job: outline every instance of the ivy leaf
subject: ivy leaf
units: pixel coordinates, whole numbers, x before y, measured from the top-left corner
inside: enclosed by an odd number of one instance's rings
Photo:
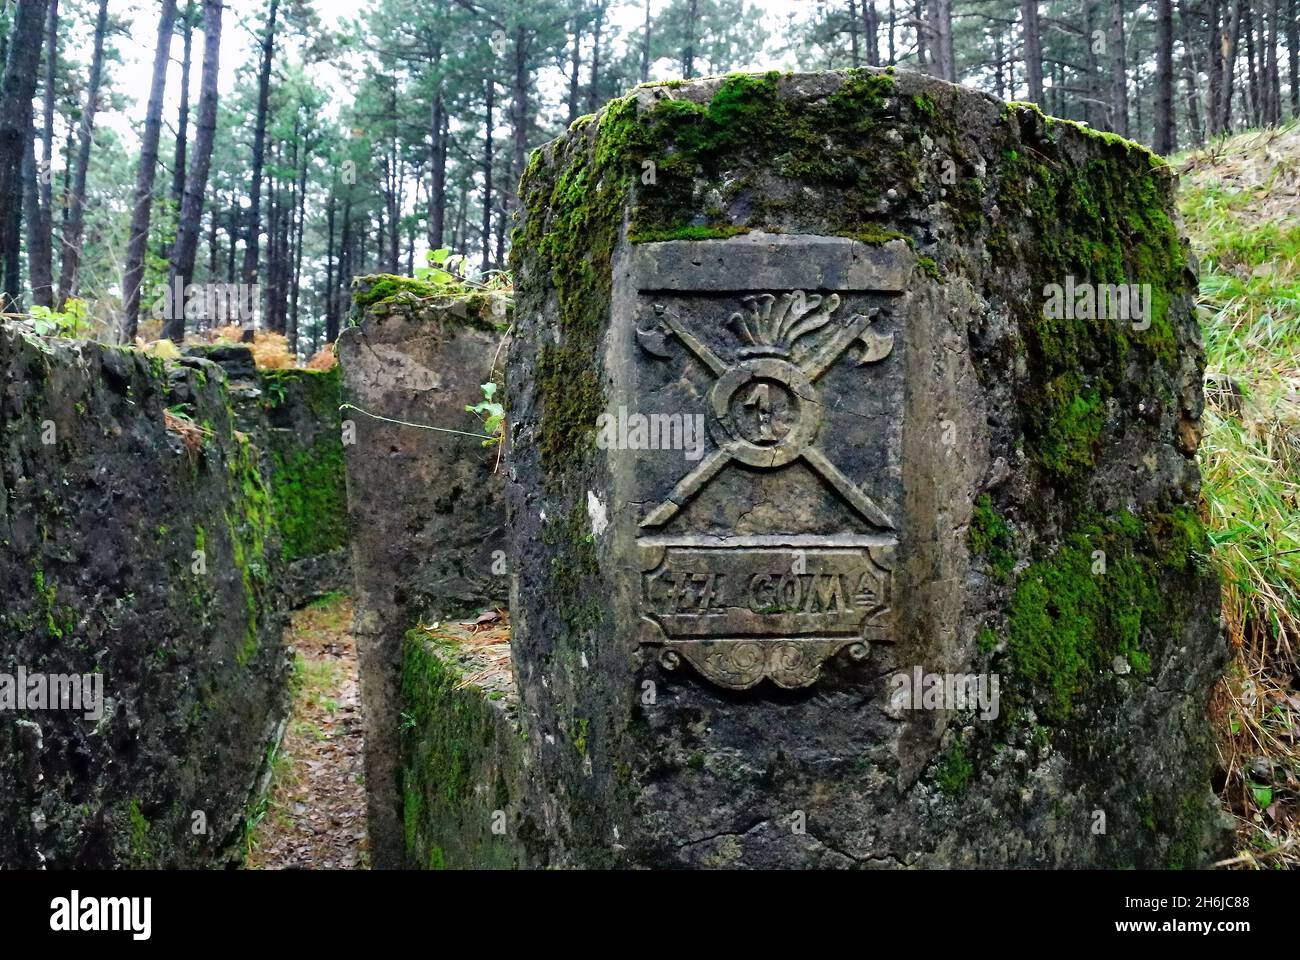
[[[481,385],[481,390],[486,400],[491,400],[497,391],[498,385],[494,382],[489,382]]]

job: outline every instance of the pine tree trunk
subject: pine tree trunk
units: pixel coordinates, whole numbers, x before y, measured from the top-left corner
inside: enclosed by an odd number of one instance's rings
[[[36,205],[28,226],[29,278],[34,304],[50,308],[54,306],[52,211],[52,163],[54,135],[55,98],[57,58],[58,0],[51,0],[47,14],[44,47],[46,64],[43,95],[42,163],[37,166],[32,149],[33,172],[36,179]]]
[[[1108,40],[1110,59],[1111,87],[1110,96],[1111,118],[1111,130],[1123,136],[1129,136],[1127,73],[1125,49],[1124,12],[1123,0],[1111,0],[1110,22]]]
[[[601,72],[601,39],[606,11],[606,4],[603,0],[597,3],[596,16],[593,27],[593,40],[589,78],[587,104],[587,113],[595,113],[600,104],[601,100],[599,93]]]
[[[694,77],[694,66],[698,24],[698,0],[689,0],[686,29],[686,46],[683,53],[683,76],[688,79]]]
[[[186,10],[182,17],[183,23],[183,52],[181,76],[181,94],[178,116],[173,165],[173,175],[171,193],[173,208],[178,213],[183,199],[188,140],[189,94],[192,60],[192,47],[194,0],[188,0]],[[167,256],[168,250],[164,249],[160,255]]]
[[[932,73],[939,78],[952,82],[956,81],[955,57],[952,34],[951,0],[927,0],[928,25],[931,32],[931,41],[930,46],[933,68]]]
[[[1156,85],[1153,150],[1160,155],[1168,155],[1176,150],[1173,102],[1173,45],[1172,0],[1156,0]]]
[[[927,49],[927,28],[924,15],[925,9],[924,0],[916,0],[913,9],[913,16],[916,23],[916,47],[917,69],[923,71],[928,70]]]
[[[848,22],[851,41],[851,66],[857,69],[861,64],[861,57],[858,28],[858,17],[856,0],[848,0]]]
[[[567,76],[568,88],[567,100],[568,118],[568,123],[572,124],[579,115],[581,56],[581,26],[577,14],[571,19],[572,47],[569,56],[569,68]]]
[[[895,0],[888,0],[889,4],[888,8],[889,12],[888,19],[888,66],[896,66],[896,37],[897,15],[895,7]]]
[[[486,113],[483,160],[482,168],[484,176],[484,192],[482,216],[482,270],[485,274],[491,267],[491,223],[493,192],[493,116],[495,101],[495,84],[490,72],[485,81],[485,105]]]
[[[1269,31],[1267,52],[1269,123],[1275,125],[1280,124],[1282,119],[1281,102],[1281,88],[1279,68],[1278,49],[1279,34],[1278,23],[1281,13],[1279,0],[1272,0],[1269,15]]]
[[[524,28],[520,26],[516,28],[514,42],[514,78],[512,95],[513,107],[513,152],[511,174],[511,187],[507,195],[512,211],[517,201],[517,192],[515,188],[525,168],[528,150],[529,129],[531,121],[530,112],[529,87],[532,79],[528,67],[528,51],[529,37]],[[593,59],[593,71],[597,68]]]
[[[341,324],[340,319],[346,299],[352,275],[351,241],[352,243],[351,222],[352,204],[350,190],[343,204],[343,216],[339,244],[338,265],[333,294],[335,302],[329,318],[332,319],[334,338],[336,340]]]
[[[651,35],[651,0],[645,0],[645,13],[642,39],[640,81],[643,83],[648,82],[649,78]]]
[[[213,206],[208,213],[209,226],[208,243],[208,277],[210,281],[214,281],[218,275],[218,261],[219,251],[218,238],[219,216],[217,208]]]
[[[291,289],[291,348],[296,358],[299,342],[299,308],[305,222],[305,206],[306,184],[310,150],[304,150],[299,166],[299,175],[297,187],[296,231],[293,244],[293,265]]]
[[[1023,0],[1021,8],[1021,19],[1024,38],[1024,54],[1029,101],[1041,104],[1043,97],[1042,51],[1039,13],[1037,0]]]
[[[253,135],[252,172],[250,183],[249,205],[246,212],[244,235],[245,245],[241,282],[250,285],[257,283],[259,260],[259,244],[261,228],[260,192],[264,162],[266,130],[269,101],[269,91],[273,58],[278,0],[270,0],[267,28],[262,40],[262,59],[259,73],[257,110]]]
[[[134,193],[132,218],[128,236],[128,249],[123,282],[124,300],[120,337],[123,342],[130,343],[136,338],[145,252],[149,227],[161,126],[161,117],[168,61],[176,11],[176,0],[163,0],[159,23],[151,84],[141,145],[141,153]]]
[[[1189,8],[1188,0],[1180,0],[1180,19],[1183,32],[1182,36],[1183,50],[1182,64],[1186,94],[1186,109],[1193,146],[1200,146],[1204,141],[1204,129],[1202,125],[1202,106],[1198,81],[1198,73],[1192,37],[1192,28],[1191,23],[1195,15]]]
[[[1288,58],[1289,97],[1291,106],[1291,114],[1293,118],[1300,117],[1300,3],[1296,0],[1288,0],[1287,4],[1286,31]]]
[[[1245,92],[1248,96],[1248,119],[1251,124],[1257,126],[1260,122],[1260,102],[1259,79],[1256,67],[1255,44],[1254,17],[1248,0],[1243,0],[1241,7],[1241,24],[1246,43],[1246,61],[1248,70],[1247,85]]]
[[[236,280],[236,258],[237,240],[240,230],[239,208],[235,197],[232,191],[230,207],[226,211],[225,221],[226,241],[227,245],[225,279],[227,283],[234,284]]]
[[[95,29],[93,51],[86,98],[79,127],[77,163],[72,189],[68,222],[61,241],[61,267],[56,302],[62,310],[68,299],[78,294],[82,239],[84,228],[85,204],[88,171],[93,140],[93,131],[103,71],[104,42],[107,25],[107,0],[100,0]]]
[[[326,208],[327,233],[326,258],[326,280],[324,290],[324,307],[326,334],[326,342],[331,343],[337,338],[338,322],[335,310],[335,274],[334,269],[336,210],[336,197],[332,186]]]
[[[22,167],[23,219],[26,227],[29,282],[32,292],[34,303],[40,304],[41,281],[39,275],[40,266],[37,252],[40,242],[39,238],[41,219],[37,163],[35,157],[35,129],[29,129]],[[47,277],[44,290],[47,300],[50,294]]]
[[[32,106],[42,47],[42,29],[47,9],[47,0],[18,0],[9,40],[9,49],[0,86],[0,268],[3,272],[0,284],[0,310],[21,302],[20,236],[22,207],[22,166],[32,122]]]
[[[879,17],[875,5],[875,0],[862,0],[863,8],[867,64],[876,67],[880,66],[879,33]]]
[[[170,287],[175,290],[179,281],[181,289],[191,282],[197,249],[199,225],[207,184],[217,118],[219,62],[223,6],[222,0],[204,0],[204,54],[194,152],[189,165],[175,243],[171,256]],[[163,335],[179,344],[184,336],[185,319],[183,310],[173,310],[164,325]]]

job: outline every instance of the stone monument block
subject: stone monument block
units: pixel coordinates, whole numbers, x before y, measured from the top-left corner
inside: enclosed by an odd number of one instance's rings
[[[1202,864],[1221,835],[1211,792],[1207,698],[1225,657],[1197,499],[1202,356],[1192,310],[1195,277],[1174,218],[1169,169],[1141,147],[926,77],[867,70],[807,75],[744,75],[638,88],[534,154],[521,188],[523,215],[513,248],[518,301],[507,376],[513,659],[543,863],[596,866],[1145,866]]]
[[[343,425],[357,641],[366,738],[366,771],[372,863],[379,868],[404,865],[399,700],[405,634],[419,623],[469,615],[488,605],[504,604],[507,592],[502,476],[497,470],[499,447],[482,445],[480,421],[465,409],[480,401],[504,332],[487,303],[424,299],[394,288],[395,278],[370,277],[355,282],[360,322],[344,330],[338,341],[344,396]]]

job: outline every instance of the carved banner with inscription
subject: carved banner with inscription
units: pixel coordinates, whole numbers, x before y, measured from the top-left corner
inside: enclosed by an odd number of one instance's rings
[[[710,681],[732,689],[749,688],[766,678],[784,688],[800,688],[816,682],[826,661],[842,651],[864,660],[872,642],[891,642],[895,524],[900,490],[899,439],[903,386],[890,304],[904,289],[913,263],[902,242],[874,248],[845,238],[756,236],[708,244],[659,243],[638,246],[629,270],[635,294],[633,388],[628,400],[645,408],[703,417],[709,445],[693,457],[643,455],[632,480],[644,509],[637,526],[642,644],[658,647],[659,662],[673,670],[685,660]]]

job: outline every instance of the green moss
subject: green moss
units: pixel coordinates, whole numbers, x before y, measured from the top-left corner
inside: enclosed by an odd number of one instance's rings
[[[424,784],[414,783],[407,790],[419,790],[423,796],[431,793],[451,810],[464,803],[473,789],[472,760],[469,747],[476,739],[481,715],[465,698],[452,695],[463,676],[451,668],[438,650],[446,645],[432,641],[424,631],[416,629],[407,633],[403,648],[401,694],[405,712],[411,716],[414,730],[422,734],[421,746],[426,752],[422,762],[433,777]],[[436,729],[437,735],[430,741],[428,734]]]
[[[402,294],[408,294],[417,298],[430,300],[447,297],[446,292],[429,283],[413,278],[389,274],[358,278],[357,288],[353,291],[353,302],[359,309],[366,309],[376,304],[390,302]]]
[[[1065,150],[1058,146],[1060,122],[1046,120],[1036,109],[1010,109],[1008,121],[1017,125],[1028,149],[1008,149],[1004,154],[994,200],[1012,222],[1051,224],[1053,229],[1034,234],[1032,245],[1009,235],[999,223],[987,231],[986,243],[993,256],[1026,257],[1033,281],[1022,328],[1030,382],[1018,395],[1031,457],[1058,482],[1076,478],[1093,465],[1108,403],[1113,397],[1129,404],[1152,392],[1152,385],[1134,382],[1130,370],[1134,360],[1154,361],[1167,370],[1176,366],[1178,343],[1169,314],[1171,302],[1184,293],[1185,254],[1171,214],[1171,197],[1162,163],[1151,163],[1151,154],[1124,140],[1085,131],[1106,145],[1104,150]],[[1048,317],[1043,308],[1049,284],[1065,285],[1068,276],[1078,284],[1150,284],[1150,328],[1136,331],[1129,321]]]
[[[963,744],[959,740],[954,743],[939,769],[937,782],[942,792],[949,796],[956,796],[966,789],[973,771],[973,766],[965,755]]]
[[[416,787],[413,778],[404,777],[403,806],[403,814],[405,845],[407,851],[414,851],[418,848],[420,826],[423,819],[423,798],[421,793]]]
[[[456,280],[440,286],[414,278],[388,274],[379,274],[354,278],[352,296],[356,312],[364,312],[380,304],[426,303],[446,308],[437,312],[441,320],[482,329],[502,331],[508,327],[508,320],[504,323],[497,318],[499,301],[504,301],[507,318],[514,305],[508,293],[482,292]],[[322,372],[295,370],[267,371],[291,375]]]
[[[129,849],[132,860],[136,865],[143,864],[148,858],[149,854],[148,835],[150,827],[148,820],[144,817],[140,808],[139,801],[133,798],[128,804],[128,823],[130,828]]]
[[[1015,565],[1014,542],[1012,528],[996,511],[988,494],[983,494],[978,498],[968,531],[968,543],[973,553],[984,558],[994,579],[1002,583],[1008,578]]]
[[[724,239],[749,233],[751,228],[732,226],[699,226],[691,225],[670,230],[652,231],[629,234],[629,242],[642,243],[678,240],[693,240]]]
[[[33,582],[35,595],[40,605],[39,613],[44,614],[46,633],[51,640],[62,640],[66,634],[75,629],[76,621],[76,611],[66,607],[61,610],[57,603],[57,589],[54,584],[48,583],[44,572],[39,566],[33,569]],[[26,622],[32,623],[31,617]]]
[[[243,587],[247,624],[244,640],[236,654],[236,662],[243,666],[252,660],[260,646],[259,631],[262,610],[266,605],[269,575],[267,549],[274,532],[270,497],[259,465],[257,451],[246,438],[240,440],[237,435],[235,448],[227,466],[237,493],[232,499],[231,507],[223,513],[226,531],[234,565],[240,576]]]
[[[640,145],[656,167],[655,188],[637,192],[632,231],[639,235],[676,230],[700,223],[696,186],[699,181],[716,183],[730,178],[741,190],[746,179],[736,173],[769,164],[780,177],[814,186],[853,188],[818,211],[829,216],[819,232],[852,236],[877,217],[870,205],[879,195],[883,154],[879,144],[869,146],[867,139],[882,120],[884,105],[893,92],[893,76],[865,71],[850,71],[840,86],[821,102],[797,102],[780,96],[780,74],[731,74],[720,83],[707,104],[685,99],[662,99],[641,116],[644,134]],[[779,230],[783,206],[771,202],[751,208],[745,227]],[[755,158],[753,144],[766,144],[771,154]]]
[[[1032,564],[1020,574],[1009,607],[1007,626],[1009,672],[1019,681],[1002,684],[1012,695],[1014,703],[1032,705],[1042,722],[1055,726],[1070,720],[1078,702],[1115,675],[1114,662],[1117,657],[1126,660],[1137,678],[1150,674],[1152,652],[1147,643],[1177,643],[1189,598],[1171,593],[1164,585],[1163,569],[1182,570],[1208,547],[1196,514],[1182,507],[1144,522],[1130,515],[1118,521],[1094,520],[1078,525],[1050,555]],[[1137,521],[1142,532],[1133,533]]]
[[[490,705],[479,688],[463,686],[466,674],[453,641],[432,638],[419,628],[409,631],[403,643],[400,689],[403,753],[403,817],[409,862],[439,868],[447,866],[517,866],[512,841],[491,832],[493,810],[505,810],[510,802],[510,790],[500,771],[520,762],[511,751],[520,749],[515,738],[501,736],[501,708]],[[484,763],[501,763],[490,791],[482,790],[491,771]]]
[[[599,575],[599,566],[586,510],[583,504],[576,503],[566,515],[548,519],[542,529],[543,543],[549,547],[565,546],[565,550],[553,551],[549,572],[549,594],[557,605],[561,617],[568,627],[568,644],[575,647],[588,632],[601,621],[600,606],[590,593],[589,584]]]
[[[903,240],[910,246],[914,246],[913,239],[897,231],[875,228],[858,231],[849,234],[853,239],[868,245],[879,246],[894,240]]]
[[[573,742],[575,748],[580,755],[586,756],[590,722],[588,718],[583,717],[576,720],[574,725]]]
[[[262,382],[267,393],[278,393],[283,402],[300,408],[297,413],[311,421],[309,430],[271,431],[269,456],[272,515],[281,537],[282,553],[285,562],[328,552],[346,545],[348,533],[344,455],[339,427],[342,396],[341,371],[338,366],[328,371],[287,370],[262,372]]]

